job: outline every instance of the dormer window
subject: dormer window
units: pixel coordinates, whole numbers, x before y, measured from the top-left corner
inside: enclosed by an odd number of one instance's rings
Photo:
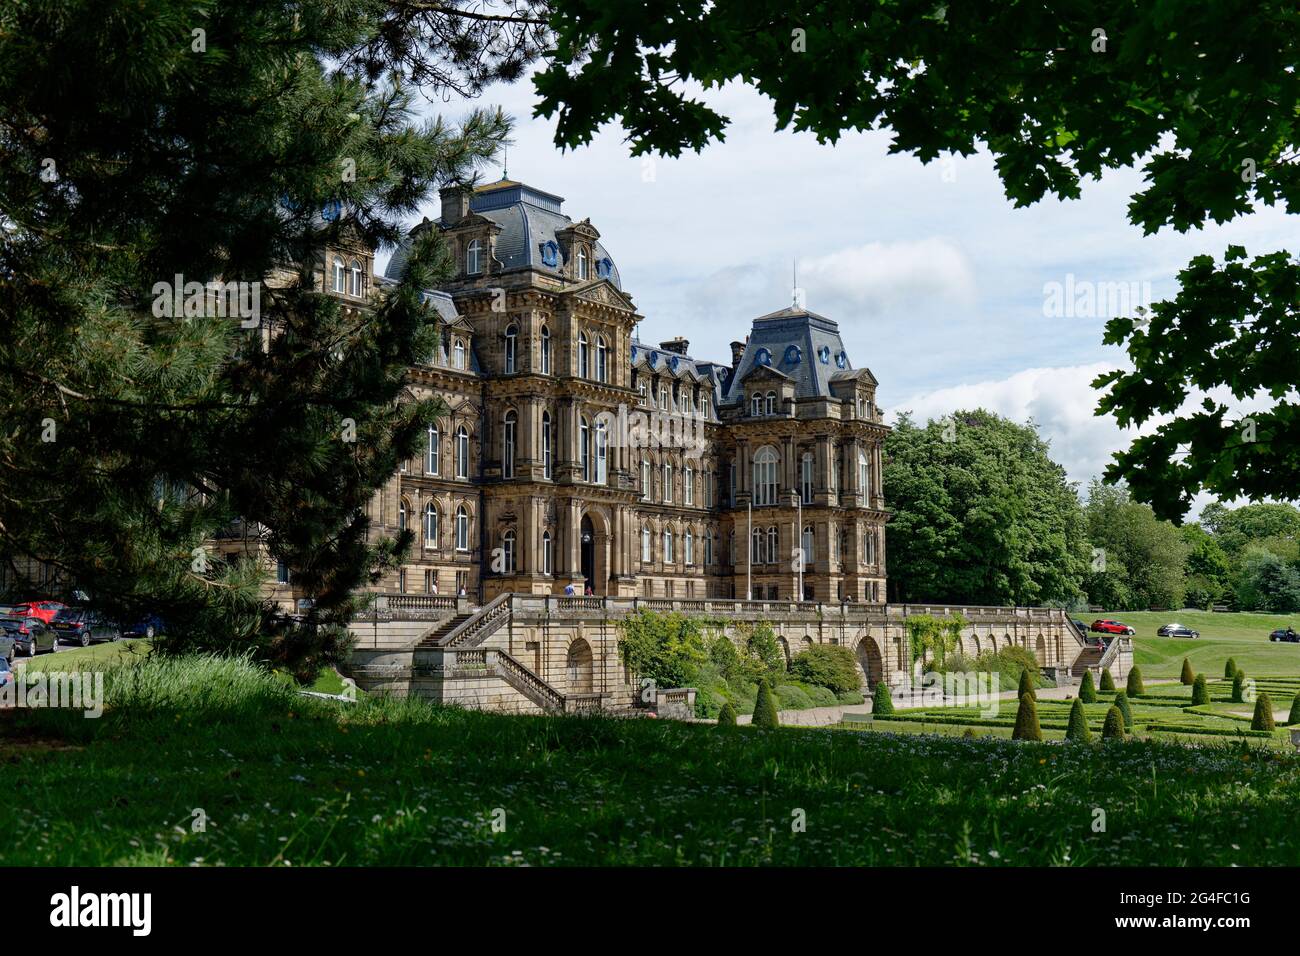
[[[333,261],[333,277],[332,288],[335,293],[342,294],[346,292],[345,281],[345,268],[343,259],[340,257],[335,257]]]
[[[355,297],[360,297],[362,294],[362,270],[359,260],[353,259],[350,264],[349,270],[350,274],[350,294]]]
[[[603,257],[597,263],[597,274],[599,278],[609,279],[612,274],[612,269],[613,265],[611,260],[607,257]]]
[[[482,241],[478,239],[473,239],[468,245],[466,253],[466,273],[469,275],[478,275],[482,273],[483,269],[483,250]]]
[[[453,356],[452,367],[456,369],[466,369],[466,348],[463,340],[459,338],[455,338],[453,348]]]
[[[577,255],[577,278],[580,280],[585,280],[589,278],[589,259],[585,248],[579,248]]]
[[[801,359],[801,349],[796,345],[791,345],[786,349],[785,356],[785,363],[788,365],[798,365]]]
[[[752,396],[751,407],[751,412],[752,416],[757,417],[762,415],[763,401],[761,393],[756,393]]]
[[[818,355],[819,361],[823,364],[829,364],[830,358],[830,348],[824,345],[818,349]]]
[[[542,245],[542,260],[544,265],[551,267],[557,267],[559,259],[559,248],[555,242],[548,241]]]
[[[844,351],[840,351],[836,356],[836,364],[838,368],[843,369],[847,368],[848,364],[847,354]]]
[[[771,354],[769,350],[765,348],[760,348],[756,355],[756,364],[763,366],[771,366]]]
[[[765,407],[766,414],[771,415],[775,413],[775,406],[776,396],[774,392],[768,392],[766,396]]]

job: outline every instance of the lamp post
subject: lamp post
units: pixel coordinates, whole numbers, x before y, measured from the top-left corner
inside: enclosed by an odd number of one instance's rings
[[[747,506],[748,520],[748,529],[746,545],[748,557],[747,564],[747,600],[753,601],[752,580],[753,548],[752,525],[752,493]]]
[[[797,510],[795,531],[799,557],[798,570],[798,594],[797,601],[802,603],[805,599],[804,578],[804,571],[808,556],[805,551],[802,530],[802,493],[796,489],[791,493]]]

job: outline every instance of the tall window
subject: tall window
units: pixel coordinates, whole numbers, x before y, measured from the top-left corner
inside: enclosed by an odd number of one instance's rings
[[[773,526],[768,528],[767,537],[767,559],[769,563],[776,563],[779,559],[779,540],[777,528]]]
[[[542,542],[542,569],[543,573],[548,575],[552,573],[553,552],[551,535],[548,531],[543,533]]]
[[[590,444],[590,428],[586,418],[580,416],[579,425],[579,454],[582,478],[585,481],[591,481]]]
[[[709,567],[714,563],[713,554],[713,536],[711,531],[704,536],[704,564]]]
[[[606,423],[602,420],[597,420],[595,431],[596,483],[601,484],[607,484],[607,465],[608,435]]]
[[[674,537],[671,528],[665,528],[663,535],[663,547],[664,551],[663,558],[665,564],[669,564],[674,563],[675,559],[674,554]]]
[[[763,402],[761,393],[756,393],[752,396],[751,403],[751,415],[758,418],[762,413]]]
[[[504,534],[502,540],[502,571],[507,574],[515,572],[515,532],[512,530],[507,530]]]
[[[517,327],[512,324],[506,328],[505,337],[505,374],[513,374],[516,370]]]
[[[483,257],[482,242],[478,239],[474,239],[469,244],[467,248],[466,259],[466,272],[470,275],[479,275],[483,270]]]
[[[812,452],[805,452],[802,456],[800,462],[800,479],[801,497],[804,504],[812,503],[813,497],[814,465],[814,458]]]
[[[868,459],[867,455],[860,451],[858,457],[859,486],[859,490],[863,497],[864,505],[869,500],[870,490],[870,473]]]
[[[643,563],[650,563],[652,560],[652,541],[650,527],[643,527],[641,535],[641,559]]]
[[[774,392],[768,392],[765,401],[765,412],[767,415],[771,415],[775,413],[775,407],[776,397]]]
[[[694,471],[693,467],[688,465],[684,469],[684,504],[689,505],[694,505]]]
[[[599,382],[608,382],[608,376],[607,359],[608,349],[606,341],[603,336],[598,336],[596,343],[596,377]]]
[[[542,421],[543,476],[550,480],[553,476],[553,466],[551,436],[551,420],[548,412],[543,412]]]
[[[777,466],[778,458],[774,449],[766,445],[758,451],[753,462],[753,498],[755,506],[775,505],[777,500]]]
[[[455,462],[455,473],[457,478],[468,479],[469,461],[469,435],[464,425],[457,428]]]
[[[512,409],[505,414],[503,428],[503,477],[508,478],[514,477],[515,469],[515,451],[517,415]]]
[[[580,280],[586,280],[589,276],[589,262],[587,253],[585,248],[579,248],[577,258],[577,278]]]
[[[673,500],[673,466],[666,462],[663,466],[663,503],[671,503]]]
[[[578,374],[580,378],[588,378],[589,356],[589,350],[588,341],[585,332],[580,332],[578,342]]]
[[[405,530],[407,526],[408,510],[408,504],[404,498],[399,501],[398,518],[398,531]]]
[[[469,517],[466,508],[462,505],[457,507],[455,529],[455,546],[457,551],[465,552],[469,550]]]
[[[736,463],[733,461],[728,464],[729,474],[729,484],[728,507],[735,507],[737,488],[737,482],[738,472]]]
[[[358,260],[355,259],[350,262],[350,294],[355,297],[361,296],[362,292],[362,271],[361,266]]]
[[[426,474],[435,476],[439,474],[440,461],[439,446],[439,430],[435,425],[431,425],[428,430],[428,440],[426,460]]]
[[[869,529],[864,533],[863,548],[864,562],[868,564],[874,564],[877,562],[876,551],[876,540],[874,532]]]
[[[667,386],[663,385],[660,389],[660,397],[659,406],[662,411],[667,411],[669,407],[669,392]]]
[[[706,393],[702,393],[700,400],[700,411],[701,417],[707,419],[711,416],[710,401],[710,396]]]
[[[345,281],[345,268],[343,259],[336,256],[333,260],[333,281],[332,285],[333,291],[340,294],[346,292]]]
[[[641,461],[641,498],[646,501],[650,500],[651,494],[651,463],[647,460]]]
[[[694,540],[693,533],[688,529],[684,535],[684,563],[689,566],[694,564]]]
[[[437,548],[439,539],[439,515],[435,504],[431,501],[425,505],[424,523],[425,544],[427,548]]]
[[[551,336],[548,328],[544,325],[541,330],[541,370],[542,374],[551,374]]]
[[[638,405],[644,407],[647,403],[647,386],[643,381],[637,384],[638,400]]]
[[[453,346],[453,368],[462,370],[466,368],[466,347],[464,341],[459,338],[455,338]]]
[[[802,551],[802,563],[805,570],[810,569],[813,559],[813,554],[814,534],[812,525],[808,525],[803,528],[801,545]]]
[[[760,564],[765,563],[764,546],[765,539],[762,529],[756,528],[752,530],[751,543],[751,562],[755,564]]]

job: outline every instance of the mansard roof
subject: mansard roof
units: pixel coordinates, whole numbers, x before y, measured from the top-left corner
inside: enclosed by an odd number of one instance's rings
[[[563,251],[557,234],[578,224],[562,211],[563,198],[519,182],[504,180],[476,187],[470,196],[470,211],[496,223],[501,230],[496,239],[495,256],[504,270],[532,268],[559,276],[563,265]],[[593,276],[601,260],[609,260],[609,282],[621,290],[620,272],[607,251],[598,240],[594,246]],[[388,264],[385,274],[391,278],[399,277],[407,259],[409,244],[408,237],[399,244]],[[547,244],[555,245],[555,265],[549,265],[543,260]]]
[[[720,373],[724,367],[708,361],[698,360],[682,354],[644,343],[633,337],[630,352],[632,368],[644,374],[656,374],[666,377],[699,381],[706,380],[714,384],[716,393],[720,394],[724,377]]]
[[[830,384],[832,377],[851,368],[836,321],[796,305],[770,313],[755,319],[735,374],[728,382],[724,400],[729,405],[743,400],[743,382],[755,368],[769,368],[795,381],[795,398],[831,397]]]

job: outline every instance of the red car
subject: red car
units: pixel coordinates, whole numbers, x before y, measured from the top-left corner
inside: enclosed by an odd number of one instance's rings
[[[47,625],[51,623],[58,612],[67,606],[57,601],[41,600],[21,603],[13,606],[9,614],[16,617],[32,617],[40,620]]]
[[[1135,636],[1135,629],[1120,622],[1108,619],[1097,619],[1090,626],[1090,630],[1097,633],[1120,634],[1128,636]]]

